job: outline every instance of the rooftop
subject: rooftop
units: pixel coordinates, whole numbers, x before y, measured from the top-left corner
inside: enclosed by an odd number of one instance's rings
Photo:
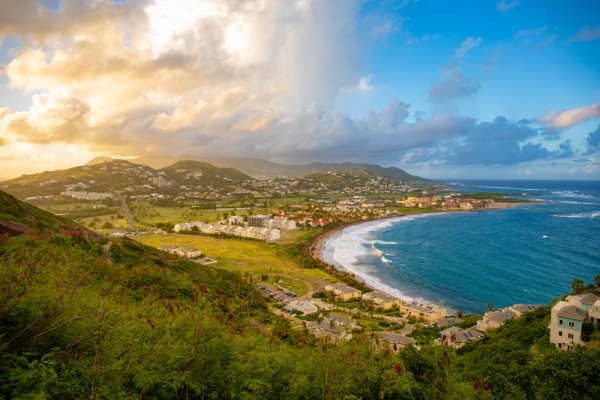
[[[360,290],[350,286],[341,283],[337,283],[332,285],[333,288],[340,291],[344,293],[351,293],[360,292]]]
[[[393,343],[395,343],[406,346],[415,343],[415,339],[408,337],[395,333],[382,333],[381,332],[380,337],[388,342]]]
[[[557,315],[560,317],[568,318],[578,320],[584,320],[587,316],[587,312],[584,310],[576,306],[568,306],[564,307],[559,311]]]
[[[583,295],[580,300],[582,304],[594,304],[599,298],[599,297],[592,293],[588,293],[584,295]]]
[[[498,311],[490,313],[487,316],[489,320],[491,320],[495,322],[503,322],[507,320],[511,319],[517,316],[517,314],[511,311]]]

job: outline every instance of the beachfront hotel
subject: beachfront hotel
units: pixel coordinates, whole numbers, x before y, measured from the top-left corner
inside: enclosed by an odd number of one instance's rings
[[[388,310],[400,306],[401,300],[395,297],[383,292],[378,291],[374,291],[363,294],[362,298],[363,302],[371,303],[377,308],[384,310]]]
[[[401,302],[400,307],[400,312],[406,317],[413,317],[419,320],[422,320],[428,323],[436,323],[440,319],[446,317],[446,308],[438,306],[434,304],[423,302],[418,300],[414,300],[409,302]]]
[[[326,285],[324,289],[327,292],[331,292],[335,295],[336,301],[344,302],[354,300],[361,299],[362,293],[360,290],[344,284],[340,283]]]

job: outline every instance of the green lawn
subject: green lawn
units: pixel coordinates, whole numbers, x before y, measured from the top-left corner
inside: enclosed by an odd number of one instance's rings
[[[163,245],[175,245],[199,248],[205,255],[219,261],[212,267],[233,271],[237,271],[243,274],[247,272],[257,277],[262,274],[286,274],[309,282],[313,278],[327,278],[331,280],[332,276],[320,269],[305,269],[290,261],[280,259],[276,254],[277,244],[269,244],[256,241],[249,241],[234,239],[220,239],[209,236],[174,234],[166,235],[146,235],[135,238],[140,242],[153,247],[159,247]],[[284,285],[292,285],[291,281]]]

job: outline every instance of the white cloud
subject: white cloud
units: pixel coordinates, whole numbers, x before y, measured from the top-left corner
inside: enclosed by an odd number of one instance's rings
[[[532,37],[536,37],[540,36],[544,34],[547,28],[547,26],[543,26],[537,28],[520,30],[515,34],[515,38],[518,39]]]
[[[369,76],[365,76],[361,77],[359,82],[356,88],[361,91],[371,91],[375,88],[374,87],[371,82],[372,77],[370,74]]]
[[[475,94],[480,89],[481,84],[478,80],[465,76],[462,71],[461,63],[457,61],[451,61],[442,69],[442,79],[440,82],[434,81],[429,89],[430,99],[435,102],[444,102],[450,100],[468,96]]]
[[[587,26],[582,27],[576,34],[568,39],[567,43],[590,41],[600,39],[600,26],[592,29]]]
[[[475,48],[480,45],[482,41],[482,37],[472,38],[474,37],[469,37],[463,41],[458,49],[455,50],[455,55],[458,57],[464,57],[468,52],[474,48]]]
[[[506,1],[508,0],[502,0],[498,2],[496,6],[499,11],[504,12],[508,11],[517,7],[521,4],[519,0]]]

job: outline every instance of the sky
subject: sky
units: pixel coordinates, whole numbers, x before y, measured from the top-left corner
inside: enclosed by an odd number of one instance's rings
[[[0,0],[0,178],[82,165],[97,155],[128,158],[143,156],[195,157],[212,156],[255,157],[292,165],[313,162],[365,162],[398,167],[427,178],[524,179],[600,179],[600,2],[596,0],[480,0],[417,1],[315,0]]]

